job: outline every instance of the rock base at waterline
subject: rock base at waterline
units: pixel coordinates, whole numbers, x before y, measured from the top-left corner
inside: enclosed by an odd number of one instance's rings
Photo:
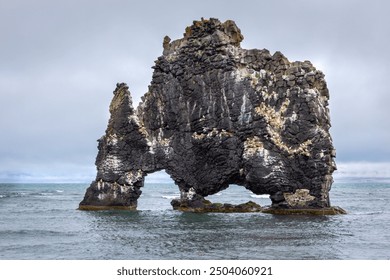
[[[178,210],[184,212],[209,213],[207,212],[230,213],[234,213],[257,212],[261,212],[263,208],[259,205],[254,202],[250,201],[242,204],[236,205],[225,203],[213,203],[205,199],[194,201],[182,200],[178,199],[172,201],[171,204],[174,210]]]
[[[284,208],[286,209],[280,208],[275,208],[271,207],[267,208],[263,208],[261,212],[264,213],[272,214],[277,215],[315,215],[319,216],[332,215],[347,214],[347,212],[343,209],[337,206],[331,206],[333,207],[319,208],[310,208],[292,209]]]

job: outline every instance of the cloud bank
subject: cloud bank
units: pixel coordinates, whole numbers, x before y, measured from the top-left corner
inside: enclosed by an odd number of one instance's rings
[[[173,39],[182,37],[185,27],[201,17],[216,17],[221,20],[234,19],[245,37],[242,46],[246,48],[266,48],[272,52],[281,51],[291,60],[310,60],[325,73],[331,97],[330,108],[333,126],[331,130],[337,152],[337,160],[341,174],[345,173],[364,174],[354,171],[358,165],[373,172],[390,158],[390,111],[387,107],[390,102],[387,83],[390,57],[390,19],[387,13],[390,8],[390,2],[375,0],[369,1],[312,1],[308,0],[288,1],[232,1],[228,0],[206,1],[152,1],[98,0],[93,2],[84,0],[56,1],[41,0],[33,1],[10,1],[0,0],[0,97],[0,181],[75,180],[92,180],[95,174],[94,160],[97,152],[96,140],[104,134],[108,119],[108,108],[116,82],[127,82],[133,95],[134,104],[138,104],[142,95],[146,92],[151,81],[153,61],[162,54],[162,39],[167,34]],[[372,169],[356,162],[370,162]]]

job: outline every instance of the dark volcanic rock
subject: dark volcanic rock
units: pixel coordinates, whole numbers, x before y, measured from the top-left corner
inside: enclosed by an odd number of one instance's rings
[[[308,215],[315,216],[332,215],[347,214],[347,212],[343,209],[337,206],[330,206],[332,207],[316,208],[285,208],[287,209],[270,207],[268,208],[264,208],[260,211],[263,213],[267,213],[277,215]]]
[[[329,132],[330,125],[328,105],[329,94],[323,73],[315,68],[309,61],[291,62],[279,52],[272,55],[268,50],[246,50],[239,47],[243,38],[239,28],[230,20],[223,23],[216,19],[201,20],[186,28],[184,38],[172,42],[167,35],[163,42],[163,55],[156,60],[151,84],[137,109],[133,109],[130,93],[126,84],[118,84],[110,108],[111,117],[105,135],[99,141],[99,152],[96,162],[98,172],[96,179],[87,190],[84,200],[80,204],[80,209],[119,208],[136,208],[146,174],[165,169],[181,190],[180,200],[173,205],[191,205],[191,201],[219,192],[232,184],[238,184],[257,194],[270,194],[273,209],[291,209],[326,208],[330,206],[328,194],[332,183],[332,174],[336,167],[334,162],[335,152]]]
[[[225,213],[238,212],[242,213],[247,212],[262,212],[263,208],[259,205],[254,202],[250,201],[249,202],[237,205],[234,205],[226,203],[222,204],[223,203],[213,203],[203,198],[196,200],[190,200],[174,199],[171,204],[175,210],[179,210],[185,212],[194,212],[199,213],[212,212]]]

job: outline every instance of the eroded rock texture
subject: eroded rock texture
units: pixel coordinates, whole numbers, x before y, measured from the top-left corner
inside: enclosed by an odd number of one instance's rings
[[[163,55],[156,60],[152,82],[140,105],[134,110],[127,84],[118,84],[110,108],[111,117],[105,135],[99,141],[99,151],[96,162],[98,172],[96,179],[87,190],[84,200],[80,204],[80,209],[125,208],[136,208],[146,174],[165,169],[181,190],[181,198],[171,203],[179,209],[181,205],[197,205],[207,196],[218,192],[233,184],[241,185],[257,194],[270,194],[273,208],[325,208],[330,206],[328,194],[332,183],[332,173],[336,169],[334,161],[335,153],[329,132],[330,124],[328,105],[329,94],[323,73],[315,68],[309,61],[291,63],[280,51],[272,54],[266,49],[243,50],[239,45],[243,38],[240,29],[230,20],[223,23],[216,19],[201,20],[186,28],[183,39],[172,41],[166,36],[163,42]]]

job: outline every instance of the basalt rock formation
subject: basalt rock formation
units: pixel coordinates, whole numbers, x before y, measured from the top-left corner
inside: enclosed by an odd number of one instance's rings
[[[151,84],[137,109],[133,108],[131,96],[126,84],[117,84],[110,107],[111,115],[106,133],[98,142],[97,173],[96,179],[87,190],[84,200],[80,204],[80,209],[104,209],[108,208],[135,209],[147,174],[165,169],[180,189],[181,198],[172,202],[173,208],[182,210],[217,209],[217,205],[212,205],[203,198],[227,188],[230,184],[238,184],[257,194],[269,194],[273,205],[267,211],[286,209],[330,209],[329,192],[332,182],[332,173],[336,168],[334,160],[335,153],[329,131],[330,125],[328,105],[329,94],[323,73],[315,68],[309,61],[291,63],[280,51],[272,54],[266,49],[241,49],[240,42],[244,39],[240,30],[231,19],[223,23],[216,19],[202,20],[186,28],[183,39],[172,41],[166,36],[163,42],[163,55],[156,60]],[[259,208],[249,203],[249,208],[258,212]]]

